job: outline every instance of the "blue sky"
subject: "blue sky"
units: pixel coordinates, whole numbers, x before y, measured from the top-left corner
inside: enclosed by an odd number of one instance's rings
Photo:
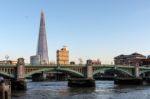
[[[148,0],[0,0],[0,48],[0,60],[5,59],[5,55],[9,55],[10,59],[16,59],[19,57],[24,57],[26,62],[29,62],[29,57],[36,54],[36,52],[38,35],[39,31],[40,17],[41,10],[43,10],[45,14],[46,22],[47,40],[48,38],[49,57],[50,61],[56,61],[56,50],[59,49],[64,45],[68,46],[70,53],[70,61],[75,60],[77,63],[80,56],[84,61],[87,59],[95,59],[99,58],[104,64],[109,64],[113,61],[113,57],[122,54],[130,54],[134,52],[138,52],[145,55],[150,55],[150,1]]]

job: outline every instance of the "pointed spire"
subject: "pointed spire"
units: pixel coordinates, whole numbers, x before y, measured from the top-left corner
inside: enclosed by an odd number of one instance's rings
[[[41,11],[41,17],[40,24],[39,35],[38,44],[37,51],[37,55],[40,55],[40,60],[41,64],[48,64],[49,63],[48,52],[47,42],[46,33],[45,22],[44,13],[45,12]]]
[[[45,26],[45,19],[43,9],[41,12],[41,24],[44,24]]]

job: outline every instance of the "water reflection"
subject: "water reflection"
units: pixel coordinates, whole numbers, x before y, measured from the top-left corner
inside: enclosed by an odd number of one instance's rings
[[[13,92],[12,97],[12,99],[150,99],[150,87],[148,86],[120,86],[114,85],[113,81],[97,81],[96,84],[96,88],[81,88],[83,87],[77,88],[71,88],[67,86],[67,82],[65,81],[61,81],[63,82],[28,82],[28,86],[27,91],[19,91]]]

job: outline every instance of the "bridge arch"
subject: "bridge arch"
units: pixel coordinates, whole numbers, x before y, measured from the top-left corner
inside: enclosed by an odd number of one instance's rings
[[[30,72],[26,74],[25,73],[25,78],[37,73],[45,72],[50,71],[56,71],[67,72],[78,77],[84,77],[84,74],[81,73],[77,71],[69,69],[61,68],[48,68],[50,69],[45,68],[43,69],[37,70]]]
[[[5,72],[0,72],[0,76],[1,75],[11,78],[15,78],[15,76],[11,74],[9,74]]]
[[[99,69],[93,72],[93,76],[97,74],[98,73],[104,73],[105,71],[112,70],[119,71],[130,76],[133,76],[132,73],[131,73],[126,70],[118,68],[117,69],[111,68],[102,68],[104,69]]]
[[[145,70],[141,71],[139,75],[150,72],[149,68],[148,70]]]

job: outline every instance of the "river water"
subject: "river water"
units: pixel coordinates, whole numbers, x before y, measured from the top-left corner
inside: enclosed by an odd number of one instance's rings
[[[67,81],[55,82],[36,82],[28,81],[27,86],[27,90],[25,91],[14,91],[12,94],[12,99],[150,99],[150,86],[147,85],[143,86],[122,86],[114,85],[113,81],[96,81],[96,87],[94,88],[82,88],[82,86],[79,88],[69,88],[67,85]]]

